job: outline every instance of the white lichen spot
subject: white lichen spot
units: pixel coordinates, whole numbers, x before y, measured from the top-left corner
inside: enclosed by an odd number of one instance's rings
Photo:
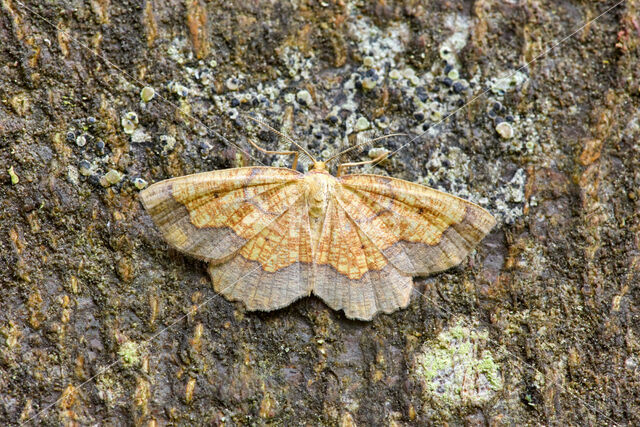
[[[138,143],[144,142],[151,141],[152,137],[147,133],[145,132],[144,128],[136,128],[132,134],[131,135],[131,142]]]
[[[139,122],[139,121],[137,113],[133,112],[128,112],[124,115],[126,119],[131,121],[133,124],[137,126]]]
[[[637,360],[634,356],[629,356],[625,361],[625,368],[629,370],[630,371],[635,371],[637,368],[639,364]]]
[[[383,29],[376,26],[370,18],[363,14],[359,13],[354,5],[349,2],[348,6],[350,9],[352,19],[349,26],[350,34],[356,42],[356,47],[359,53],[367,58],[381,70],[388,66],[392,69],[396,64],[396,57],[405,50],[406,45],[410,37],[410,32],[409,27],[405,22],[394,23]]]
[[[171,42],[171,43],[167,49],[167,56],[171,59],[178,64],[184,64],[187,60],[183,52],[187,52],[191,53],[191,48],[187,45],[189,44],[188,40],[184,37],[175,37]]]
[[[237,109],[236,108],[232,108],[227,111],[227,113],[228,117],[233,120],[237,119],[239,117],[239,113]]]
[[[510,123],[506,122],[500,122],[495,128],[497,133],[504,139],[509,139],[513,137],[514,135],[514,130]]]
[[[178,95],[181,97],[187,97],[189,94],[189,89],[185,86],[177,82],[172,81],[168,84],[167,88],[170,92]]]
[[[514,124],[513,122],[514,129],[518,135],[517,139],[521,140],[528,154],[534,154],[540,151],[540,136],[536,130],[535,124],[538,119],[537,114],[529,114],[521,118],[518,114],[514,116]]]
[[[528,139],[525,143],[525,147],[528,153],[533,153],[535,150],[537,146],[535,142],[535,141]]]
[[[79,162],[78,166],[78,170],[80,174],[84,176],[88,176],[92,174],[93,173],[95,169],[95,165],[92,165],[89,161],[85,160],[83,160]]]
[[[419,183],[457,196],[473,202],[487,209],[502,223],[511,223],[517,218],[523,216],[524,198],[524,190],[526,179],[526,174],[524,170],[519,170],[516,175],[505,180],[504,174],[505,164],[499,160],[488,162],[484,162],[476,157],[471,157],[459,147],[442,145],[436,148],[429,154],[429,159],[424,165],[425,175],[418,179]],[[469,176],[473,175],[475,170],[480,167],[484,169],[484,173],[487,177],[487,181],[499,184],[486,186],[482,192],[477,191],[476,184],[469,180]],[[433,128],[426,132],[430,134]],[[483,162],[481,165],[474,162]]]
[[[170,135],[161,135],[159,138],[159,143],[162,148],[162,154],[165,155],[172,151],[173,151],[174,148],[176,143],[176,139],[172,136]]]
[[[121,120],[121,124],[125,133],[128,134],[132,134],[136,128],[138,124],[138,115],[134,112],[127,112],[122,116]]]
[[[277,87],[273,86],[268,86],[261,91],[264,95],[268,97],[268,99],[272,101],[276,99],[280,95],[280,91]]]
[[[311,78],[314,65],[315,55],[312,53],[306,56],[296,48],[288,46],[281,50],[280,58],[287,68],[289,76],[296,81],[300,81],[301,79],[308,80]]]
[[[433,122],[437,122],[441,120],[443,116],[444,112],[443,110],[445,106],[442,103],[434,101],[430,102],[427,106],[428,111],[430,120]]]
[[[381,129],[386,129],[389,127],[390,121],[385,115],[374,120],[375,124]]]
[[[229,77],[225,82],[227,89],[231,91],[235,91],[239,89],[240,85],[240,81],[238,78],[234,77]]]
[[[407,79],[411,79],[414,77],[416,77],[415,70],[409,67],[408,67],[402,70],[402,72],[403,77],[404,77]]]
[[[355,124],[354,129],[356,132],[359,132],[370,128],[370,123],[369,121],[366,117],[362,116],[357,119],[357,120]]]
[[[402,74],[399,70],[395,69],[394,69],[389,72],[389,78],[394,79],[392,80],[397,80],[401,78],[402,78]]]
[[[299,104],[306,106],[310,106],[313,104],[313,100],[311,94],[306,90],[301,90],[296,93],[296,98]]]
[[[86,136],[83,134],[82,134],[78,136],[75,141],[77,146],[82,147],[86,145]]]
[[[457,54],[466,46],[472,21],[469,17],[457,14],[452,14],[445,17],[444,26],[451,30],[452,34],[441,43],[439,50],[439,54],[441,58],[451,65],[458,65],[458,61]]]
[[[415,359],[414,375],[423,382],[426,400],[442,407],[449,408],[480,405],[491,400],[503,386],[503,382],[498,365],[494,360],[492,353],[488,350],[489,344],[488,333],[480,330],[475,326],[466,326],[462,321],[458,321],[454,326],[440,333],[436,339],[426,343]]]
[[[69,181],[75,185],[79,185],[79,173],[78,169],[74,166],[72,165],[68,165],[67,168],[67,177]]]
[[[521,168],[516,171],[516,172],[505,188],[505,200],[510,202],[517,203],[524,203],[525,200],[524,195],[523,189],[526,183],[526,173],[525,169]]]
[[[371,56],[365,56],[363,59],[363,65],[368,68],[372,68],[375,63],[375,58],[374,58]]]
[[[377,79],[370,77],[365,77],[362,82],[362,85],[364,89],[369,90],[373,89],[377,84]]]

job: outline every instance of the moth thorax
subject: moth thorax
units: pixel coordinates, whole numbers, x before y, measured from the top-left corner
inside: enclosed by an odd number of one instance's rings
[[[326,209],[334,178],[328,174],[324,173],[314,173],[306,176],[305,180],[307,184],[306,197],[310,216],[316,218],[323,217]]]

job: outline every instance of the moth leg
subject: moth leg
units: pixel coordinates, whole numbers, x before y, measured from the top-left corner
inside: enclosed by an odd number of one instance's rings
[[[348,163],[343,163],[338,166],[337,172],[336,176],[339,177],[341,176],[344,170],[344,168],[348,167],[364,165],[374,163],[382,160],[388,156],[389,156],[389,153],[384,153],[371,160],[367,161]]]
[[[273,151],[267,150],[259,146],[254,142],[250,139],[248,139],[249,143],[254,147],[259,150],[267,154],[278,155],[294,155],[294,158],[293,163],[291,168],[296,171],[299,154],[299,152],[297,151]]]

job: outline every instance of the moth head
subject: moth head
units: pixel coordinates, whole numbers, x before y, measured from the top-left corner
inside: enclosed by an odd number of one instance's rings
[[[325,171],[327,170],[326,163],[322,161],[315,161],[311,169],[311,170],[316,171]]]

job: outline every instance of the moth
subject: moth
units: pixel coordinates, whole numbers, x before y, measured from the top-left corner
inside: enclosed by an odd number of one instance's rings
[[[370,174],[342,174],[346,167],[379,161],[382,157],[366,162],[341,164],[335,177],[327,171],[327,162],[317,161],[303,148],[291,140],[313,163],[309,171],[304,174],[296,170],[299,151],[276,152],[264,150],[252,142],[255,147],[269,154],[294,154],[292,169],[276,167],[247,167],[212,171],[165,180],[152,185],[140,193],[143,205],[169,244],[185,254],[206,261],[215,290],[230,300],[241,301],[248,310],[270,311],[285,307],[300,298],[314,294],[335,310],[342,310],[349,319],[371,320],[378,312],[390,313],[409,304],[414,276],[428,275],[458,265],[497,222],[491,214],[475,204],[428,187],[400,179]]]

